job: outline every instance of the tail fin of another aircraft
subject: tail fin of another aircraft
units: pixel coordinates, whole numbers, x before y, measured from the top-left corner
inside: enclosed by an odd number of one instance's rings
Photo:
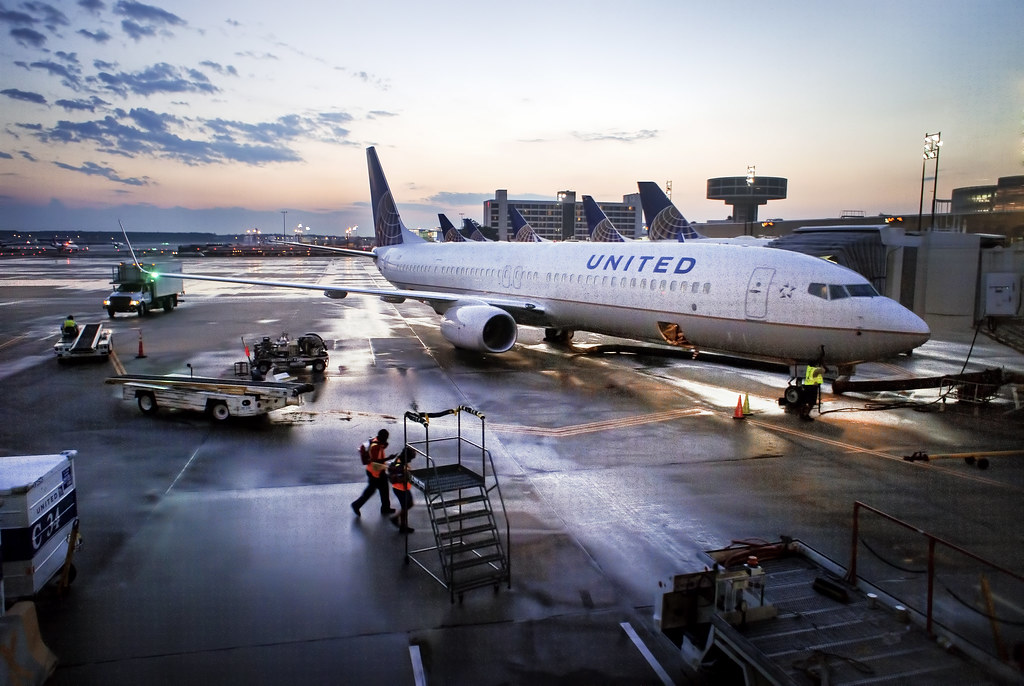
[[[508,207],[508,215],[513,228],[515,242],[540,242],[544,241],[516,208],[510,205]]]
[[[443,242],[465,242],[466,238],[462,235],[448,218],[443,213],[439,213],[438,217],[440,224],[442,239]]]
[[[648,235],[651,240],[677,240],[681,241],[704,238],[682,215],[660,187],[655,182],[638,182],[642,206],[648,228]]]
[[[368,147],[367,152],[367,159],[372,208],[376,242],[378,248],[412,242],[423,242],[422,238],[408,230],[402,222],[374,147]]]
[[[480,224],[471,218],[463,218],[463,233],[467,236],[469,240],[483,242],[490,241],[482,232]]]
[[[590,195],[583,195],[582,200],[592,242],[625,242],[625,238],[621,234],[614,226]]]

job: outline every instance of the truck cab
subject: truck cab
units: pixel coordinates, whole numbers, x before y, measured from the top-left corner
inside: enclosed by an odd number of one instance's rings
[[[121,263],[113,268],[112,281],[115,290],[103,301],[103,306],[111,319],[119,312],[134,312],[141,316],[145,316],[154,309],[160,308],[169,313],[178,305],[179,294],[182,290],[182,279],[173,275],[181,273],[181,265],[173,263],[145,265],[145,269],[133,263]]]

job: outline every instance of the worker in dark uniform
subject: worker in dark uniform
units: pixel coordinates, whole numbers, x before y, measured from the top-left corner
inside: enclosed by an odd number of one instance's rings
[[[79,332],[79,328],[72,314],[69,314],[62,324],[61,328],[62,334],[64,338],[76,338]]]
[[[388,444],[389,432],[382,428],[370,442],[369,449],[369,460],[365,466],[368,484],[358,499],[350,504],[357,517],[361,516],[360,509],[372,496],[374,492],[378,492],[380,496],[382,516],[396,512],[390,505],[388,490],[389,482],[387,472],[387,463],[386,448]]]
[[[809,421],[814,421],[810,415],[811,411],[815,405],[819,405],[819,414],[820,412],[820,388],[823,381],[824,368],[813,364],[806,366],[805,375],[801,396],[800,418]]]
[[[404,534],[413,533],[414,529],[408,526],[408,512],[413,504],[409,474],[409,463],[416,457],[416,451],[407,445],[400,454],[396,455],[388,468],[388,477],[395,495],[400,507],[399,513],[391,516],[390,521]]]

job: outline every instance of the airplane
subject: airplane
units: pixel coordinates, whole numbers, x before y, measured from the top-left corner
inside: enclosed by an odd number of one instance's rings
[[[575,330],[788,364],[794,377],[799,365],[838,366],[841,374],[851,374],[856,363],[884,358],[912,350],[929,340],[930,330],[922,319],[895,301],[880,295],[862,275],[839,265],[801,253],[754,246],[703,241],[550,242],[542,249],[520,242],[430,243],[405,227],[373,146],[366,150],[376,245],[370,253],[334,247],[334,252],[372,257],[393,289],[181,274],[179,278],[313,290],[335,299],[352,294],[376,296],[391,304],[411,300],[427,303],[440,317],[440,333],[455,347],[487,354],[505,353],[516,344],[519,326],[543,326],[551,338],[567,340]]]
[[[614,226],[591,196],[583,194],[582,201],[587,222],[591,242],[624,242],[628,240]]]
[[[478,222],[470,218],[463,218],[463,235],[468,235],[469,240],[481,242],[491,241],[483,233]]]
[[[514,231],[514,241],[519,242],[546,242],[548,241],[539,235],[515,207],[508,205],[508,213],[509,219]]]
[[[73,253],[82,251],[83,249],[70,239],[66,239],[62,240],[55,237],[50,240],[50,245],[57,248],[60,253]],[[84,250],[88,250],[87,246]]]
[[[457,228],[452,223],[443,213],[439,213],[438,216],[440,224],[442,240],[445,242],[463,242],[467,240],[463,234],[459,232]]]
[[[749,236],[739,236],[727,238],[710,238],[701,233],[682,215],[657,183],[646,181],[638,182],[642,208],[648,229],[649,240],[667,240],[688,241],[697,240],[722,243],[736,243],[765,245],[772,239]]]

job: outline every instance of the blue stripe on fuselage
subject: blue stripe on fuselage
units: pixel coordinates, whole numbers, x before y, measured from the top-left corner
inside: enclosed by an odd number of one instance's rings
[[[651,273],[666,274],[685,274],[691,271],[696,265],[696,259],[689,257],[681,257],[644,255],[632,256],[600,254],[594,253],[587,259],[587,269],[592,270],[643,273],[647,270]],[[651,261],[655,262],[648,270]]]

